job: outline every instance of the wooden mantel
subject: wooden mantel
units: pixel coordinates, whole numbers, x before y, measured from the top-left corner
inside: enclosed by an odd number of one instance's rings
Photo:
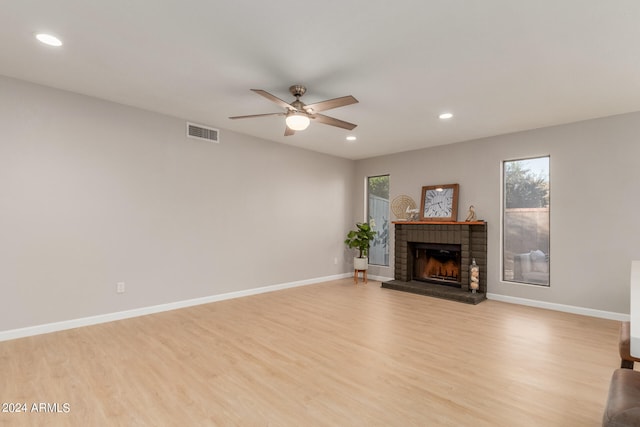
[[[483,221],[393,221],[392,224],[400,224],[429,225],[483,225],[487,222]]]

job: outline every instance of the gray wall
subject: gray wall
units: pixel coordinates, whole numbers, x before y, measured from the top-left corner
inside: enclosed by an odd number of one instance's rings
[[[221,145],[185,138],[185,121],[84,96],[0,77],[0,327],[0,331],[114,312],[271,285],[330,276],[348,271],[343,244],[344,234],[351,227],[354,171],[354,162],[221,130]],[[127,293],[119,295],[114,292],[118,281],[126,282]]]
[[[458,220],[464,220],[469,205],[474,204],[479,218],[488,221],[488,293],[619,313],[629,313],[629,277],[631,259],[640,259],[640,222],[637,217],[640,210],[640,113],[629,114],[506,135],[358,161],[356,165],[354,220],[361,220],[364,216],[362,203],[363,181],[367,176],[390,173],[390,199],[405,193],[419,204],[422,185],[460,183]],[[501,161],[542,155],[551,155],[551,284],[550,288],[501,282],[500,234]],[[393,264],[390,268],[372,267],[370,274],[393,278]]]

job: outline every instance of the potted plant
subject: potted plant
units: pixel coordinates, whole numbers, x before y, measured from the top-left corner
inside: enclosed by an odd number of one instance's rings
[[[364,222],[362,223],[356,223],[357,229],[349,231],[345,243],[349,248],[356,248],[360,251],[358,257],[354,257],[354,270],[366,270],[368,266],[368,256],[371,239],[372,241],[377,233],[373,230],[371,224]]]

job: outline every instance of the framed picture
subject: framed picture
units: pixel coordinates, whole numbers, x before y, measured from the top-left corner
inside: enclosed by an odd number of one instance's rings
[[[459,184],[448,184],[446,185],[422,186],[422,192],[420,214],[422,221],[457,221],[458,192],[459,188]]]

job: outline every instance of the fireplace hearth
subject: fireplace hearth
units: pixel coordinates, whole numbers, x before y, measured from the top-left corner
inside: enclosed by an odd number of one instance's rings
[[[486,298],[487,245],[487,225],[484,221],[464,222],[411,222],[399,221],[395,223],[395,232],[394,281],[382,283],[382,287],[444,298],[469,303],[476,304]],[[481,271],[478,293],[471,293],[469,287],[469,265],[474,257]]]

